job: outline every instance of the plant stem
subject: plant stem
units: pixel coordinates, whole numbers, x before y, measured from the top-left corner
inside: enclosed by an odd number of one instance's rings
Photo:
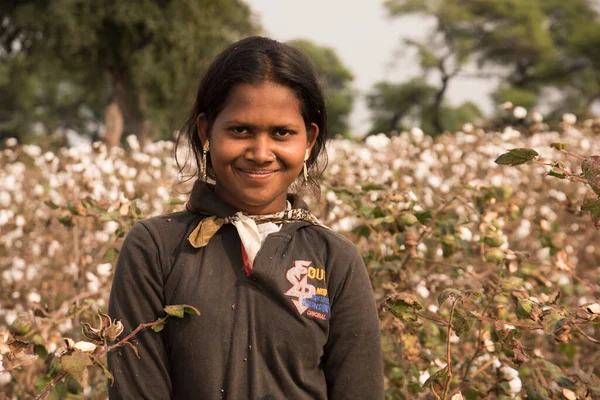
[[[590,341],[597,344],[600,344],[600,341],[588,335],[584,332],[578,326],[574,324],[571,324],[571,326],[586,338]]]
[[[452,321],[455,308],[458,301],[458,298],[453,301],[450,313],[447,329],[447,335],[446,342],[447,350],[446,354],[447,362],[447,375],[446,379],[443,393],[442,400],[446,400],[449,390],[450,383],[452,375],[451,356],[451,341],[452,329]]]
[[[125,345],[126,342],[134,336],[140,331],[145,328],[152,327],[152,326],[165,323],[169,317],[167,314],[166,316],[153,322],[141,324],[127,336],[116,343],[106,348],[99,353],[93,356],[94,359],[100,358],[102,356],[113,349]]]
[[[53,388],[54,386],[67,376],[67,372],[63,370],[61,370],[49,384],[36,396],[34,400],[40,400],[44,398]]]

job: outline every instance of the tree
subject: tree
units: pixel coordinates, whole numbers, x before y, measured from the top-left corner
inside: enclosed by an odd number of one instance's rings
[[[589,36],[582,32],[598,29],[597,14],[588,0],[575,0],[566,2],[561,0],[494,0],[448,0],[443,2],[430,0],[387,0],[385,5],[390,15],[397,17],[410,14],[419,14],[434,18],[436,22],[435,29],[425,41],[406,41],[417,48],[424,75],[434,70],[440,76],[440,82],[433,108],[433,124],[440,133],[444,128],[441,119],[442,104],[449,82],[457,76],[496,76],[501,78],[501,86],[494,96],[497,100],[515,94],[531,103],[533,97],[538,104],[542,90],[553,87],[565,93],[585,93],[596,79],[589,76],[582,80],[582,71],[590,68],[594,64],[583,51],[576,51],[576,38],[585,38],[582,42],[591,43]],[[578,95],[564,95],[564,100],[570,101]],[[596,100],[597,90],[586,97]],[[476,72],[468,72],[467,67],[477,67]]]
[[[134,2],[111,0],[96,2],[79,0],[12,1],[3,14],[9,31],[19,32],[12,41],[6,39],[2,41],[5,52],[16,42],[25,43],[27,57],[37,60],[45,58],[54,62],[54,67],[69,74],[80,74],[79,83],[86,85],[106,79],[112,96],[124,115],[126,129],[145,141],[153,130],[155,136],[169,135],[184,117],[180,113],[190,101],[200,73],[220,50],[233,41],[258,31],[250,10],[242,0],[199,0],[190,2],[177,0],[146,0]],[[7,37],[0,30],[0,39]]]
[[[353,95],[350,85],[354,78],[352,74],[349,70],[342,62],[334,50],[328,47],[319,46],[310,41],[302,39],[298,39],[287,42],[291,45],[303,51],[312,62],[315,67],[325,94],[330,131],[334,134],[348,135],[348,116],[352,110],[353,102]]]
[[[419,77],[403,83],[378,82],[367,96],[367,106],[371,111],[373,123],[370,134],[385,133],[404,130],[412,126],[420,126],[424,132],[435,136],[438,132],[434,123],[436,114],[440,123],[452,132],[461,128],[464,123],[473,121],[482,116],[480,109],[473,103],[467,102],[457,107],[442,105],[438,107],[436,103],[439,90],[435,87],[427,83],[424,77]]]

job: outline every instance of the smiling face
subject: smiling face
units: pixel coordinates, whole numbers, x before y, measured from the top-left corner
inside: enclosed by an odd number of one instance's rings
[[[211,127],[202,113],[197,118],[198,132],[203,143],[208,138],[210,142],[209,156],[216,178],[216,191],[226,202],[242,211],[252,214],[268,214],[284,210],[288,188],[298,176],[302,170],[306,152],[311,150],[319,133],[317,125],[313,123],[307,128],[301,114],[301,103],[291,88],[268,81],[255,84],[240,84],[234,87],[229,94],[224,108],[218,115]]]

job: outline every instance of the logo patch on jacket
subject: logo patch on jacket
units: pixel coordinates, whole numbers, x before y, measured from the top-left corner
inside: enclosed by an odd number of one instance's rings
[[[293,266],[286,272],[286,278],[292,286],[285,294],[291,298],[300,315],[305,314],[322,320],[326,320],[329,313],[329,298],[327,297],[326,278],[325,270],[321,268],[315,268],[310,261],[295,260]],[[318,287],[309,283],[309,279],[317,285],[322,287]]]

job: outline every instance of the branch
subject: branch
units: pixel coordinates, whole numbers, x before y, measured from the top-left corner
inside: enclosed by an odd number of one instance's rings
[[[447,329],[446,347],[447,346],[446,356],[447,360],[447,375],[446,379],[443,393],[442,400],[446,400],[449,390],[450,382],[452,377],[451,354],[451,342],[450,342],[452,331],[452,321],[455,308],[457,303],[459,299],[457,298],[453,301],[451,309]]]
[[[600,344],[600,341],[588,335],[584,332],[578,326],[574,324],[571,324],[571,326],[586,338],[590,341],[597,344]]]

